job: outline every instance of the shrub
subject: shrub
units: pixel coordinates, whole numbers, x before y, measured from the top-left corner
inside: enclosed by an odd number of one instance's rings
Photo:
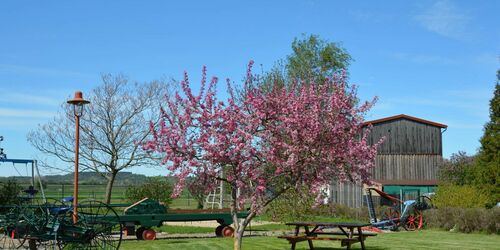
[[[328,216],[334,218],[342,218],[359,220],[364,221],[369,221],[368,209],[365,207],[357,208],[353,208],[340,204],[336,204],[332,203],[314,206],[315,201],[315,197],[308,194],[303,193],[303,191],[298,192],[294,190],[286,193],[271,203],[267,209],[265,215],[273,221],[286,222],[312,219],[316,216]],[[385,207],[376,208],[377,214],[381,214],[384,208]]]
[[[330,216],[338,218],[343,218],[359,220],[364,221],[369,221],[368,209],[366,207],[356,208],[352,208],[342,204],[330,203],[332,204],[322,205],[312,210],[315,215],[326,216]],[[376,210],[380,213],[380,208]]]
[[[298,190],[291,189],[286,192],[269,204],[269,206],[266,210],[266,214],[271,220],[275,221],[286,222],[300,220],[305,220],[309,218],[313,215],[312,208],[314,204],[315,200],[315,196],[308,194],[306,189]]]
[[[476,208],[485,207],[489,202],[489,197],[482,190],[475,186],[465,185],[460,186],[451,184],[445,184],[439,186],[433,199],[433,202],[436,207],[451,207],[472,208]]]
[[[156,200],[165,204],[166,205],[170,204],[172,200],[171,196],[172,192],[172,186],[165,177],[149,177],[146,182],[140,185],[136,186],[132,186],[128,187],[125,194],[127,199],[131,202],[135,202],[140,200],[144,198],[148,198]]]
[[[441,208],[426,210],[423,213],[424,219],[428,228],[438,228],[446,230],[454,230],[465,233],[476,232],[482,232],[499,234],[500,230],[500,208],[487,209],[483,208]]]
[[[22,189],[22,188],[14,179],[10,179],[6,181],[8,182],[2,183],[0,185],[0,205],[8,205],[17,204],[18,202],[17,196]],[[4,212],[9,209],[7,208],[0,208],[0,212]]]

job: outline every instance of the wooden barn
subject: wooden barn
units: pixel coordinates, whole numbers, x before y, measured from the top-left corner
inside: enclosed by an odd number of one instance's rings
[[[384,141],[378,148],[378,153],[376,157],[376,165],[372,173],[372,177],[375,186],[392,195],[408,199],[415,198],[424,193],[433,192],[437,184],[437,174],[438,168],[442,161],[442,133],[446,130],[447,125],[402,114],[366,122],[365,126],[371,124],[373,127],[368,139],[371,144],[378,142],[380,138],[385,137]],[[364,187],[358,184],[344,183],[334,183],[328,189],[330,202],[338,203],[353,207],[363,206],[364,200]]]

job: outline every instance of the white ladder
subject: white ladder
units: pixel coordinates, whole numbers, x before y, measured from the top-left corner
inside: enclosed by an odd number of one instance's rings
[[[216,183],[217,187],[211,192],[207,195],[205,202],[205,207],[203,208],[208,208],[212,209],[216,208],[221,209],[223,208],[224,194],[223,181],[217,180],[216,179]],[[222,171],[220,171],[221,179],[222,177]]]

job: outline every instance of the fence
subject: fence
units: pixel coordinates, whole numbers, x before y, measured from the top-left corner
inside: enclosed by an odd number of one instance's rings
[[[78,192],[78,196],[80,200],[85,199],[89,199],[104,200],[106,191],[106,185],[80,184]],[[73,184],[48,184],[44,186],[44,191],[47,198],[55,199],[58,200],[69,196],[73,196]],[[169,207],[175,209],[177,208],[182,209],[193,209],[197,208],[197,202],[187,191],[182,193],[180,197],[173,200]],[[129,186],[121,185],[113,186],[111,203],[131,203],[126,197],[126,191]]]

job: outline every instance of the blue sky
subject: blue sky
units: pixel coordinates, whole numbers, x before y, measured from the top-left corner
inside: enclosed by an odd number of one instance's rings
[[[496,71],[500,66],[500,1],[355,1],[308,1],[179,1],[172,3],[163,1],[0,1],[0,134],[6,138],[1,144],[9,158],[44,158],[32,148],[26,140],[26,134],[55,115],[63,102],[77,90],[87,92],[99,84],[101,73],[122,73],[137,81],[147,81],[165,77],[181,78],[184,69],[190,73],[193,83],[197,83],[202,65],[207,65],[209,74],[240,82],[249,60],[254,59],[258,68],[269,69],[276,60],[286,57],[291,51],[290,45],[293,39],[304,33],[317,35],[332,42],[340,42],[355,60],[349,69],[352,82],[360,86],[359,94],[362,99],[370,99],[376,95],[381,99],[366,119],[375,119],[402,113],[446,124],[450,127],[443,135],[443,150],[445,158],[460,150],[473,154],[478,148],[483,125],[488,119],[488,105],[493,92]],[[8,164],[1,164],[0,175],[16,174]],[[165,174],[165,170],[132,170],[149,174]]]

